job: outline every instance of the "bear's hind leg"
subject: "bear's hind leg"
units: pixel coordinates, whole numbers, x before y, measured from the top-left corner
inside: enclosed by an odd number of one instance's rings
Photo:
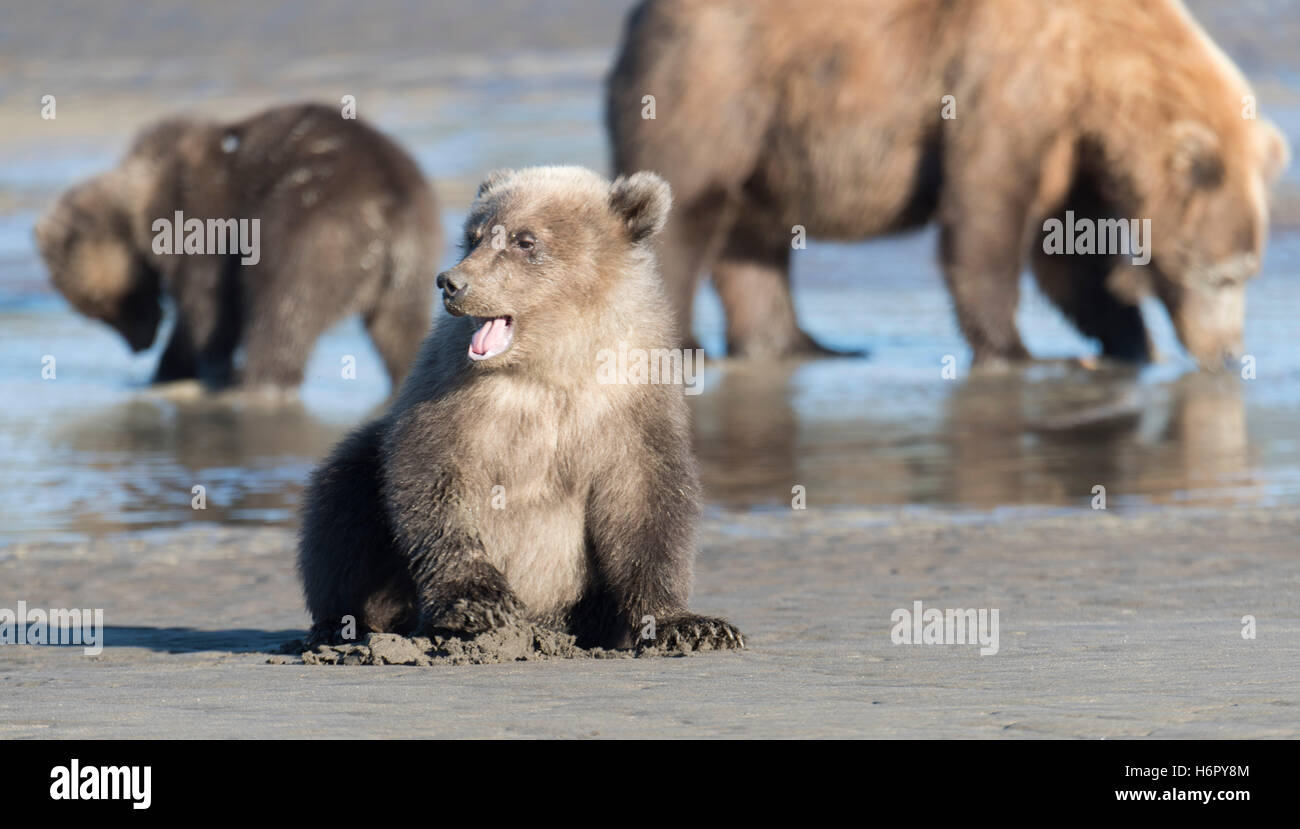
[[[303,380],[306,364],[318,339],[328,324],[334,321],[332,313],[308,311],[300,315],[290,316],[270,308],[271,301],[264,301],[262,307],[256,309],[246,334],[245,355],[241,384],[250,389],[267,389],[284,390],[297,388]]]
[[[347,228],[332,223],[310,222],[293,247],[268,250],[260,263],[241,268],[246,324],[243,331],[244,361],[241,385],[249,389],[285,390],[297,388],[303,380],[306,365],[322,333],[356,308],[356,285],[338,276],[340,269],[355,256],[355,243]]]
[[[381,495],[381,446],[384,424],[377,422],[363,427],[347,438],[314,474],[306,492],[303,525],[300,537],[298,566],[313,626],[310,638],[314,641],[339,641],[349,630],[346,617],[352,617],[358,638],[368,631],[410,633],[415,625],[415,589],[406,567],[393,548],[392,533]]]

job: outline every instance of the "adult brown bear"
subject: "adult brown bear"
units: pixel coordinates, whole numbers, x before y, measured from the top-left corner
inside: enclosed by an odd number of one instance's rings
[[[395,385],[401,380],[429,326],[440,233],[434,198],[416,164],[399,146],[369,126],[322,104],[280,106],[230,124],[175,117],[143,129],[118,167],[70,189],[36,226],[36,237],[56,287],[81,312],[116,328],[135,351],[148,348],[157,334],[165,293],[174,299],[178,317],[155,374],[156,382],[195,378],[216,386],[297,387],[316,340],[329,325],[359,311]],[[243,376],[235,376],[234,354],[244,347]]]
[[[689,338],[692,301],[700,273],[709,269],[726,313],[728,350],[746,356],[780,356],[823,350],[797,324],[788,284],[792,235],[800,225],[810,236],[857,240],[938,222],[941,267],[977,365],[1027,359],[1015,322],[1019,277],[1029,250],[1039,285],[1082,333],[1100,340],[1103,354],[1141,361],[1152,354],[1136,301],[1148,290],[1164,301],[1184,346],[1204,366],[1215,367],[1240,350],[1246,281],[1257,269],[1267,227],[1266,187],[1288,161],[1287,144],[1275,127],[1253,118],[1254,99],[1244,78],[1175,0],[822,0],[794,5],[778,0],[647,0],[631,14],[620,55],[608,81],[607,114],[616,171],[655,170],[671,183],[678,201],[664,238],[663,267],[683,336]],[[1052,254],[1052,218],[1071,228],[1121,219],[1149,220],[1149,265],[1133,266],[1135,250]]]

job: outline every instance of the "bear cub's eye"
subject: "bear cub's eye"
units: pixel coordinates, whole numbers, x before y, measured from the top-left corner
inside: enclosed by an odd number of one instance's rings
[[[516,247],[525,252],[530,252],[535,248],[536,240],[535,235],[528,231],[522,231],[516,234],[514,241]]]
[[[483,232],[481,228],[475,228],[467,232],[462,242],[462,248],[465,253],[472,251],[476,247],[483,237]]]

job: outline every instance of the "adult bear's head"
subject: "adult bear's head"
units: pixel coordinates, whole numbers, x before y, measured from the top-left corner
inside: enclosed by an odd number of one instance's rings
[[[669,327],[650,240],[664,227],[671,204],[670,186],[657,175],[644,172],[610,181],[582,167],[537,167],[494,172],[482,183],[466,221],[462,260],[436,280],[448,312],[473,324],[462,323],[455,329],[466,334],[463,346],[470,362],[487,370],[547,356],[557,363],[594,353],[591,343],[613,336],[643,336],[647,325]]]
[[[1162,135],[1153,137],[1160,153],[1153,163],[1160,165],[1159,185],[1149,190],[1145,214],[1151,218],[1151,287],[1166,307],[1186,350],[1206,369],[1219,369],[1241,357],[1247,281],[1259,271],[1268,228],[1268,190],[1289,161],[1289,148],[1281,133],[1269,122],[1239,117],[1235,112],[1229,117],[1220,117],[1214,127],[1200,120],[1177,120]]]
[[[136,352],[146,349],[153,343],[162,315],[160,282],[157,273],[145,263],[133,244],[131,218],[124,200],[125,191],[114,172],[84,182],[65,192],[58,201],[36,224],[34,235],[55,287],[79,312],[113,326]]]

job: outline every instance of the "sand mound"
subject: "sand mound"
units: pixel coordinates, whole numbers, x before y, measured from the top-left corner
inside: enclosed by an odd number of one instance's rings
[[[578,648],[572,635],[528,623],[496,628],[469,639],[445,636],[407,638],[396,634],[370,634],[355,643],[324,645],[308,650],[302,641],[288,642],[283,649],[285,653],[296,654],[303,664],[322,665],[384,665],[495,664],[509,662],[556,659],[629,658],[637,655],[630,651]],[[270,661],[283,664],[297,660],[273,657]]]

